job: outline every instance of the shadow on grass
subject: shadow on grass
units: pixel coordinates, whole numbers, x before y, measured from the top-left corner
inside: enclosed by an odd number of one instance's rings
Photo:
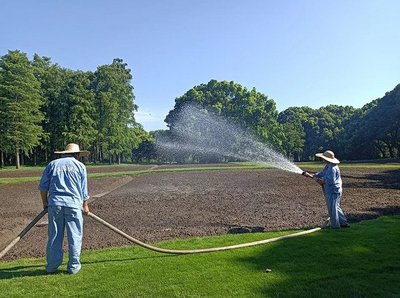
[[[146,257],[128,258],[118,258],[102,260],[84,261],[81,262],[82,265],[87,264],[109,263],[132,261],[136,261],[150,259],[166,258],[171,257],[177,257],[177,255],[170,255],[164,254],[166,255],[155,255]]]
[[[46,266],[43,264],[41,265],[35,265],[17,266],[4,269],[0,269],[0,279],[8,279],[21,277],[34,276],[47,275],[47,273],[44,268]]]
[[[349,229],[325,229],[310,235],[275,243],[275,245],[260,249],[257,253],[248,258],[239,258],[238,261],[244,263],[250,271],[255,271],[265,275],[265,284],[259,291],[265,297],[275,296],[290,297],[394,297],[400,293],[400,252],[398,248],[400,244],[400,216],[395,217],[383,217],[376,220],[363,222],[353,226]]]
[[[51,275],[68,274],[68,271],[65,269],[60,269],[67,266],[64,262],[60,267],[58,271],[54,273],[48,274],[45,269],[45,264],[39,265],[32,265],[20,266],[22,265],[7,268],[3,269],[0,269],[0,279],[8,279],[24,277],[33,276],[47,275]],[[172,257],[176,257],[176,255],[156,255],[154,256],[143,257],[135,258],[123,258],[105,259],[101,259],[90,261],[81,261],[82,267],[89,264],[109,263],[138,261],[140,260],[161,258]]]

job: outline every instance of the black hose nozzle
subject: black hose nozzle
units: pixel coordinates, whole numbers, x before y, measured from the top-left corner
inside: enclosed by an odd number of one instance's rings
[[[304,170],[301,175],[306,176],[306,172]]]

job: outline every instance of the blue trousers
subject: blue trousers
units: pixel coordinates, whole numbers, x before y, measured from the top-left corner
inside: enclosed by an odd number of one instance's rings
[[[67,232],[69,259],[67,267],[69,273],[73,274],[78,272],[81,267],[80,258],[83,230],[83,218],[81,209],[59,206],[48,206],[48,232],[47,255],[47,260],[46,271],[50,273],[57,271],[57,268],[62,264],[63,256],[63,248],[64,230],[68,231]]]
[[[331,223],[332,228],[340,228],[341,225],[347,225],[347,219],[345,215],[340,206],[340,202],[342,193],[341,192],[337,193],[330,193],[324,192],[324,195],[326,202]]]

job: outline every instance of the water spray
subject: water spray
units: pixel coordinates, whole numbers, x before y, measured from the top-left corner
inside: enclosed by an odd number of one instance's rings
[[[276,151],[253,135],[249,132],[238,125],[230,122],[224,118],[190,105],[187,105],[181,110],[172,130],[176,139],[174,142],[169,139],[158,138],[156,142],[156,147],[160,155],[172,152],[178,154],[212,154],[221,157],[230,157],[238,160],[255,162],[270,165],[279,169],[299,174],[304,173],[301,169],[280,153]]]

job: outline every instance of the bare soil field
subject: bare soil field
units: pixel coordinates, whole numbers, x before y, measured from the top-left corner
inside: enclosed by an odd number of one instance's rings
[[[327,216],[327,211],[320,186],[311,180],[300,175],[274,169],[240,170],[222,170],[160,173],[154,173],[129,177],[89,179],[89,190],[92,197],[90,207],[92,212],[135,238],[150,243],[162,240],[241,232],[270,231],[319,226]],[[345,169],[341,169],[344,189],[342,200],[342,208],[349,219],[350,223],[375,218],[382,215],[400,214],[400,169],[381,170],[377,169]],[[0,249],[4,248],[41,210],[41,202],[36,183],[0,184]],[[3,261],[24,257],[37,257],[44,256],[47,237],[46,217],[36,226],[4,256]],[[131,243],[90,218],[86,216],[83,246],[83,250],[126,245]],[[99,167],[93,169],[106,172],[115,171],[115,168]],[[133,170],[140,170],[137,165]],[[122,171],[129,170],[123,166]]]

